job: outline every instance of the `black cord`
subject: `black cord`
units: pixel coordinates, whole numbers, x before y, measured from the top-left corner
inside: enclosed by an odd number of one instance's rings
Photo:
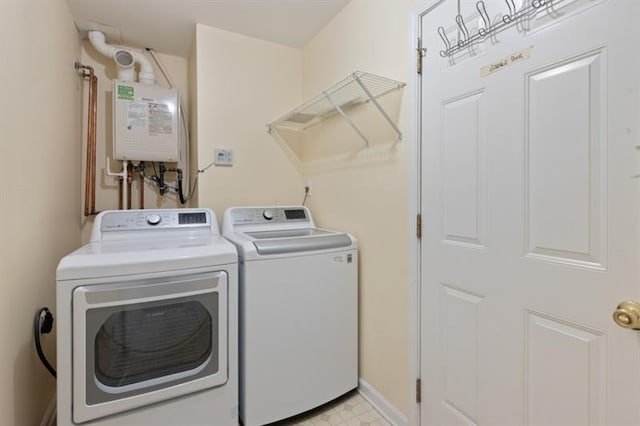
[[[183,184],[182,171],[181,169],[177,169],[178,185],[178,191],[179,199],[181,204],[185,204],[187,201],[184,196],[183,189]]]
[[[304,206],[309,192],[309,187],[307,186],[305,186],[305,193],[304,198],[302,202],[302,206]]]
[[[34,340],[37,353],[41,361],[54,378],[57,378],[57,374],[55,370],[48,361],[42,349],[40,338],[42,333],[48,334],[52,331],[54,318],[50,311],[46,306],[37,312],[34,323]]]

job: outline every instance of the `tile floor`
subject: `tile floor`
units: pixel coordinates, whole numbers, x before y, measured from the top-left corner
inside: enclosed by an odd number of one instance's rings
[[[309,412],[283,422],[279,422],[280,425],[287,426],[334,426],[338,425],[343,426],[392,426],[378,411],[376,411],[356,390],[338,399]]]

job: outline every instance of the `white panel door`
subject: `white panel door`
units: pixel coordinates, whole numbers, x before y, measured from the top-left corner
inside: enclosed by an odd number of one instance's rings
[[[471,36],[484,24],[479,9],[495,23],[503,22],[510,6],[521,7],[522,0],[486,0],[478,10],[475,1],[433,1],[419,20],[423,47],[427,48],[421,82],[421,207],[423,230],[421,245],[421,357],[422,399],[420,414],[422,426],[533,426],[640,425],[640,335],[635,331],[621,328],[612,321],[612,313],[620,301],[640,298],[640,214],[638,198],[640,166],[639,126],[640,116],[640,0],[534,0],[541,8],[485,39],[446,58],[439,54],[445,47],[437,28],[441,26],[453,46],[466,30]],[[464,18],[464,28],[455,23],[458,13]]]

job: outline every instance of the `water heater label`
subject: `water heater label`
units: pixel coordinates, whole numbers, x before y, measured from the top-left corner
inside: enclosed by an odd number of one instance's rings
[[[130,86],[117,85],[118,89],[117,90],[119,99],[132,100],[134,99],[134,88]]]
[[[169,105],[157,103],[148,103],[149,130],[149,134],[153,136],[160,135],[171,135],[173,132],[173,116],[169,107]]]
[[[127,125],[127,130],[131,131],[132,130],[140,128],[146,128],[148,119],[148,108],[146,103],[142,102],[131,102],[128,104]]]

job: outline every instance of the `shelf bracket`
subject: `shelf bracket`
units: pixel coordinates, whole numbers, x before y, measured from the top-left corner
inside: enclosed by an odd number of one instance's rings
[[[353,128],[356,133],[362,138],[365,143],[367,148],[369,147],[369,141],[365,135],[361,132],[348,115],[344,112],[340,106],[333,102],[333,101],[326,91],[322,93],[327,100],[338,112],[349,126]]]
[[[353,75],[354,79],[359,85],[367,96],[374,104],[386,120],[395,131],[398,135],[398,138],[401,142],[402,138],[402,133],[400,130],[375,98],[368,89],[362,82],[356,72]]]

